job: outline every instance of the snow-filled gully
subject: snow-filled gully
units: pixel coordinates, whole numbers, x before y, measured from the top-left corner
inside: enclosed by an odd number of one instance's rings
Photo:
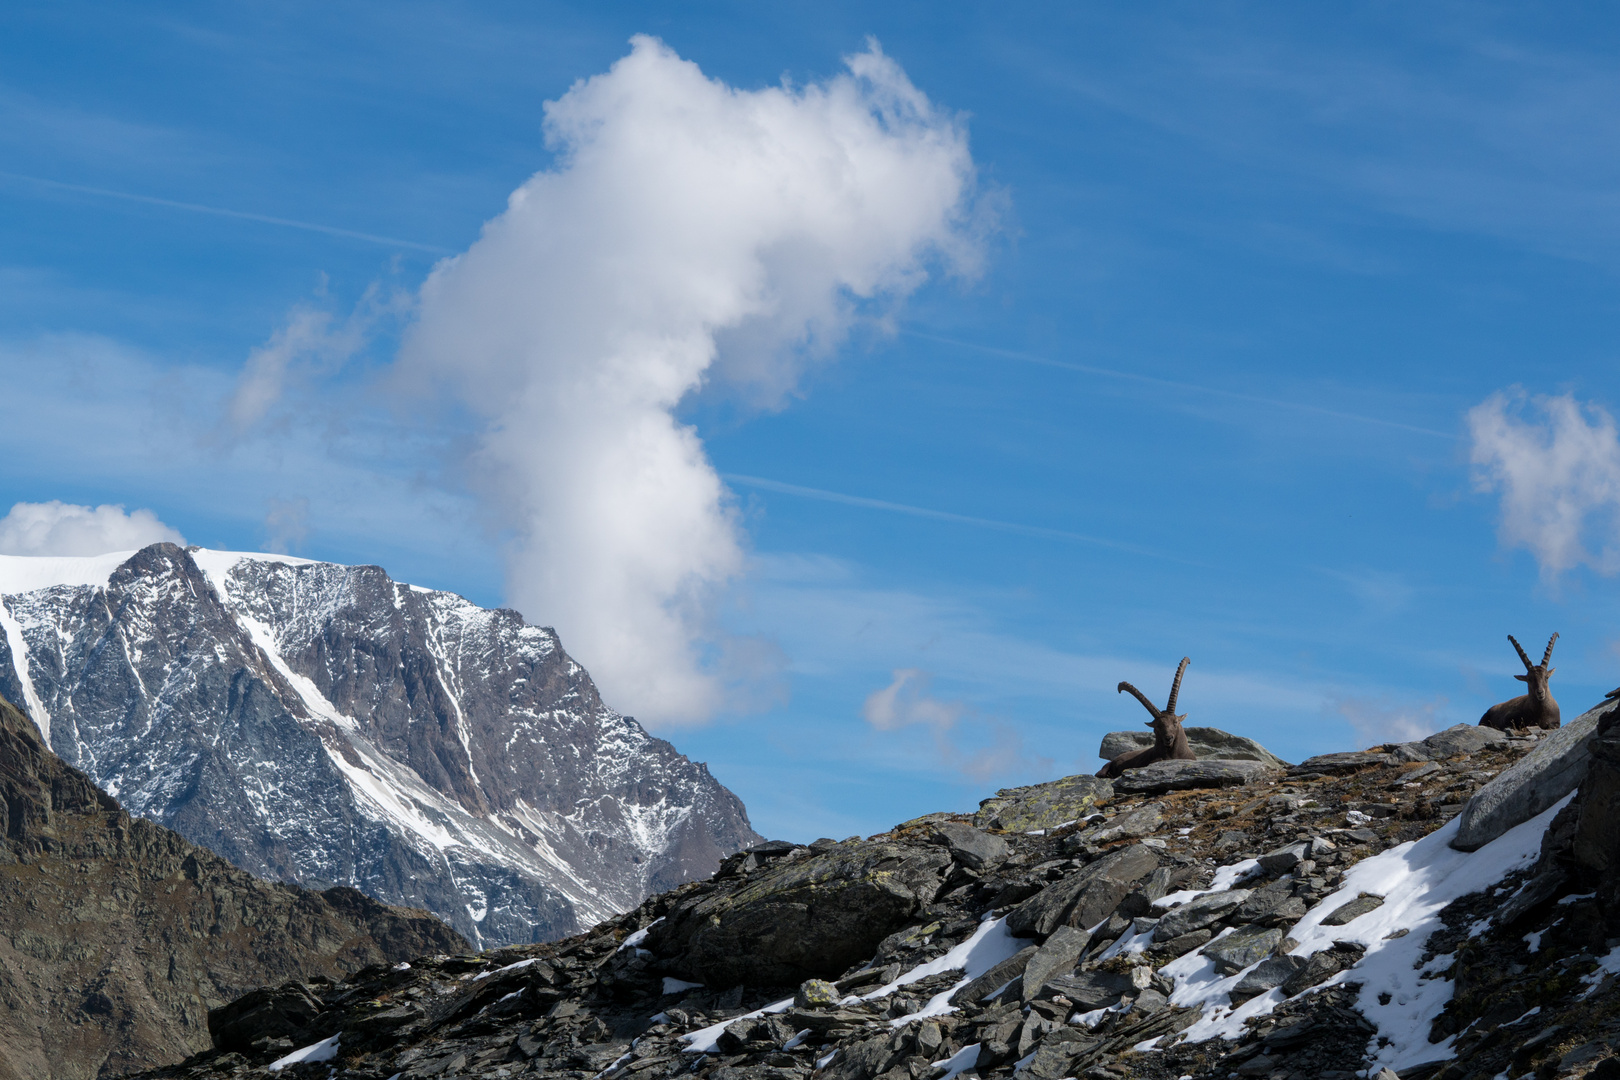
[[[1536,861],[1547,826],[1572,795],[1475,852],[1464,853],[1449,846],[1458,826],[1456,819],[1422,839],[1403,844],[1361,861],[1345,871],[1340,888],[1317,903],[1292,929],[1292,955],[1307,957],[1341,942],[1356,942],[1367,950],[1359,962],[1303,994],[1336,984],[1358,981],[1367,987],[1356,1006],[1378,1029],[1368,1046],[1369,1075],[1384,1066],[1398,1071],[1453,1056],[1454,1037],[1435,1044],[1427,1041],[1431,1025],[1453,996],[1452,981],[1438,975],[1451,965],[1449,954],[1421,964],[1430,935],[1441,927],[1440,912],[1457,898],[1488,889]],[[1221,977],[1200,948],[1164,965],[1159,973],[1175,981],[1172,1005],[1200,1009],[1203,1017],[1179,1034],[1144,1041],[1134,1049],[1151,1052],[1170,1040],[1240,1039],[1248,1020],[1271,1013],[1285,998],[1277,988],[1234,1007],[1228,993],[1252,968]],[[907,971],[889,984],[849,1001],[877,999],[934,974],[960,969],[962,977],[913,1014],[890,1021],[894,1027],[955,1011],[949,1000],[957,990],[1031,943],[1007,933],[1003,919],[985,918],[970,938],[936,959]],[[1170,894],[1155,906],[1173,908],[1205,894],[1235,887],[1260,871],[1256,859],[1218,869],[1210,888]],[[1323,926],[1323,919],[1364,892],[1382,897],[1384,904],[1342,926]],[[683,1036],[688,1052],[718,1052],[717,1040],[727,1025],[745,1017],[734,1017]],[[1116,956],[1142,952],[1150,942],[1150,934],[1127,935],[1101,955]],[[965,1056],[975,1045],[938,1065],[950,1076],[973,1066]],[[789,997],[747,1014],[748,1019],[784,1012],[793,1004]],[[1620,971],[1619,948],[1607,961]]]

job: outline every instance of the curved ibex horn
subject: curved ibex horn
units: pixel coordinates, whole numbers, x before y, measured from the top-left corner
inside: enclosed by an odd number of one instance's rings
[[[1534,666],[1523,649],[1514,637],[1510,634],[1507,638],[1513,645],[1527,670],[1531,670]]]
[[[1175,714],[1178,695],[1183,675],[1190,661],[1186,656],[1181,661],[1175,676],[1165,711],[1171,715]]]
[[[1560,635],[1556,631],[1550,638],[1542,661],[1541,666],[1545,667],[1549,663],[1554,644]]]
[[[1116,692],[1130,692],[1157,720],[1161,714],[1160,710],[1141,692],[1129,682],[1121,681],[1118,685]]]

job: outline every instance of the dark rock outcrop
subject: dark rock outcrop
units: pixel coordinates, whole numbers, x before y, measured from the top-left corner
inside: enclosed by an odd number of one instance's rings
[[[427,953],[459,952],[469,947],[461,936],[426,912],[389,908],[349,888],[334,888],[322,893],[261,881],[164,828],[129,815],[85,776],[44,747],[33,724],[15,708],[0,702],[0,947],[0,1077],[89,1078],[158,1064],[209,1046],[209,1011],[266,982],[333,980],[371,965],[395,963]]]
[[[1183,727],[1190,747],[1198,759],[1214,758],[1226,760],[1255,760],[1280,769],[1288,768],[1288,763],[1277,757],[1257,741],[1212,727]],[[1153,745],[1154,739],[1151,731],[1129,730],[1112,732],[1104,736],[1098,751],[1100,757],[1110,761],[1127,753]]]

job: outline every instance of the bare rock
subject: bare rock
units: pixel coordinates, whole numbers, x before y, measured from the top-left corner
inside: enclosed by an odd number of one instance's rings
[[[1059,925],[1030,959],[1023,973],[1022,999],[1027,1002],[1035,998],[1042,986],[1052,977],[1071,972],[1089,943],[1090,935],[1086,929]]]
[[[965,866],[976,871],[1000,864],[1008,857],[1011,849],[1005,840],[959,821],[950,821],[937,824],[933,831],[935,838],[947,846],[955,860]]]
[[[1280,769],[1262,762],[1249,760],[1204,759],[1195,761],[1163,760],[1129,771],[1113,781],[1116,793],[1157,795],[1172,791],[1240,786],[1278,775]]]
[[[1014,935],[1045,937],[1062,925],[1092,926],[1112,912],[1137,883],[1159,867],[1159,857],[1154,850],[1141,843],[1111,852],[1050,886],[1016,906],[1007,916],[1006,928]]]
[[[1579,786],[1587,773],[1590,741],[1596,736],[1599,720],[1615,708],[1617,701],[1609,700],[1542,738],[1521,760],[1480,788],[1463,808],[1458,820],[1458,832],[1451,845],[1462,851],[1475,851],[1514,827],[1543,812]]]
[[[1251,924],[1243,927],[1204,947],[1202,954],[1214,961],[1217,971],[1224,975],[1232,975],[1265,959],[1280,945],[1283,939],[1283,930]]]
[[[1169,940],[1184,934],[1210,926],[1220,921],[1240,907],[1251,896],[1251,890],[1235,889],[1204,894],[1168,912],[1160,918],[1155,936]]]
[[[1215,727],[1184,727],[1189,744],[1198,759],[1247,760],[1259,761],[1280,769],[1288,768],[1288,763],[1275,756],[1255,740],[1229,733]],[[1154,737],[1149,730],[1109,732],[1104,738],[1099,749],[1099,756],[1110,761],[1126,753],[1153,745]]]
[[[1091,776],[1071,776],[1044,784],[1001,790],[993,797],[983,801],[972,822],[979,827],[1015,832],[1054,828],[1083,818],[1095,812],[1098,805],[1112,798],[1115,789],[1109,780]]]

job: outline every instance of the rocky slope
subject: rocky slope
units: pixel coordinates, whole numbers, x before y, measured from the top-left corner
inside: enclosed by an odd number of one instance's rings
[[[1616,1077],[1620,1034],[1620,887],[1620,724],[1610,702],[1546,739],[1459,726],[1420,742],[1324,756],[1290,767],[1254,759],[1164,762],[1111,782],[1083,776],[1001,793],[971,815],[935,814],[868,839],[764,844],[727,859],[714,879],[683,885],[568,941],[368,969],[335,986],[266,992],[313,1005],[284,1017],[252,1000],[216,1012],[220,1046],[150,1077],[567,1077],[573,1080],[636,1080],[690,1074],[714,1080],[942,1080],[962,1076],[1040,1080],[1298,1080]],[[1470,818],[1469,852],[1456,847],[1462,816]]]
[[[565,654],[553,630],[526,625],[519,615],[393,581],[380,569],[155,545],[135,553],[86,559],[0,558],[0,694],[25,705],[54,749],[138,815],[163,824],[256,874],[317,887],[347,884],[383,901],[427,908],[484,947],[565,936],[638,904],[644,896],[711,873],[724,855],[756,841],[741,803],[707,772],[602,703],[587,673]]]
[[[209,1047],[207,1012],[263,982],[293,978],[321,986],[365,967],[466,946],[462,938],[426,912],[388,908],[348,887],[320,893],[260,881],[164,828],[127,815],[112,799],[44,747],[28,719],[0,700],[0,952],[0,1079],[83,1078],[117,1074],[175,1059],[181,1051]]]

